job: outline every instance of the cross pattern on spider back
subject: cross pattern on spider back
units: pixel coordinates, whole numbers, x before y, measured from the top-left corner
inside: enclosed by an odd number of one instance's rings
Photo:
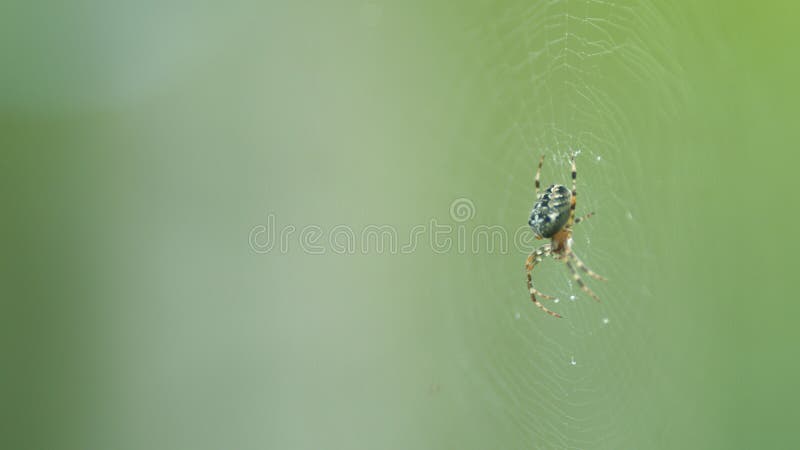
[[[605,281],[606,279],[588,268],[577,256],[572,249],[572,226],[594,216],[594,211],[575,219],[575,214],[577,199],[577,173],[574,153],[570,157],[571,165],[572,191],[568,191],[564,185],[551,185],[540,195],[540,176],[544,158],[543,154],[540,159],[535,177],[535,189],[537,200],[532,211],[528,222],[538,239],[550,238],[551,242],[543,245],[531,253],[528,257],[525,264],[527,284],[531,299],[536,306],[552,316],[561,318],[561,315],[547,308],[536,297],[554,301],[555,297],[544,294],[533,287],[532,272],[536,264],[542,261],[543,257],[550,256],[557,260],[563,261],[570,271],[573,280],[578,284],[579,288],[595,300],[599,301],[598,297],[582,280],[576,268],[595,279]]]

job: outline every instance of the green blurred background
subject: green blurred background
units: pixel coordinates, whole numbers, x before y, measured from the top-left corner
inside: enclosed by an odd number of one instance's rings
[[[561,1],[551,2],[326,2],[269,4],[264,2],[5,2],[0,9],[0,135],[3,175],[2,339],[0,448],[60,449],[695,448],[796,448],[798,305],[794,300],[796,158],[799,42],[793,1],[736,7],[734,2]],[[572,285],[564,267],[548,259],[534,272],[539,288],[564,300],[548,305],[566,317],[556,321],[532,306],[524,285],[523,261],[534,242],[505,251],[436,251],[424,236],[415,251],[337,253],[323,239],[321,255],[309,254],[298,241],[299,229],[390,225],[405,243],[413,226],[437,223],[468,231],[495,224],[512,233],[525,224],[534,198],[532,178],[538,156],[545,153],[544,184],[568,181],[568,152],[579,150],[579,213],[597,211],[597,216],[575,228],[575,251],[610,282],[587,281],[603,300],[595,304]],[[253,235],[272,213],[278,229],[295,226],[286,251],[252,248]],[[461,222],[449,212],[455,200],[467,198],[475,216]]]

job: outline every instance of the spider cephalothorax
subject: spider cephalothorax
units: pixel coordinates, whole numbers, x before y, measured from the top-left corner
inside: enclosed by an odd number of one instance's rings
[[[528,287],[533,303],[549,314],[557,317],[561,316],[543,306],[536,297],[537,295],[545,299],[554,299],[554,297],[543,294],[533,287],[531,273],[536,263],[540,262],[543,256],[551,256],[555,259],[565,262],[572,274],[573,279],[581,289],[595,299],[600,300],[584,283],[574,268],[573,264],[593,278],[601,280],[606,279],[587,268],[574,253],[571,248],[572,226],[594,215],[590,213],[575,220],[575,212],[577,192],[576,187],[577,172],[573,153],[571,160],[573,187],[571,193],[565,185],[550,185],[540,196],[539,191],[539,178],[543,162],[544,155],[540,159],[535,179],[537,200],[531,213],[528,223],[538,239],[549,238],[552,242],[542,246],[530,254],[526,261],[526,270]]]

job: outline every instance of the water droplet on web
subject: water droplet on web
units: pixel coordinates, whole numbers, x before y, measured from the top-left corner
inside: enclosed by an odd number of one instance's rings
[[[598,155],[596,158],[597,161],[601,161],[601,156]]]
[[[610,320],[608,319],[610,318],[603,318],[602,320],[603,324],[608,324]]]
[[[574,295],[570,295],[570,297],[569,297],[571,301],[575,301],[576,300],[576,296]]]
[[[571,356],[570,364],[573,366],[577,365],[577,363],[575,359],[574,360],[574,356]]]

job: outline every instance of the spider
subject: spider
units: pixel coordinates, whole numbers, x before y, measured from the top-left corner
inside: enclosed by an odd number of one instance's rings
[[[589,269],[577,256],[572,249],[572,226],[594,216],[594,211],[575,219],[576,198],[577,194],[576,187],[577,172],[575,162],[575,153],[570,157],[571,162],[572,192],[565,185],[550,185],[543,194],[539,194],[540,184],[539,180],[544,158],[544,154],[540,158],[535,178],[535,185],[537,200],[530,215],[528,223],[538,239],[550,238],[551,242],[543,245],[531,253],[528,257],[525,264],[527,279],[527,284],[533,303],[545,312],[557,318],[562,318],[559,314],[547,308],[537,300],[537,296],[553,301],[555,297],[544,294],[533,287],[531,273],[537,263],[541,261],[543,256],[551,256],[555,259],[565,262],[572,275],[573,280],[578,284],[580,289],[599,302],[597,295],[586,286],[576,270],[575,266],[594,279],[606,281],[606,279]]]

